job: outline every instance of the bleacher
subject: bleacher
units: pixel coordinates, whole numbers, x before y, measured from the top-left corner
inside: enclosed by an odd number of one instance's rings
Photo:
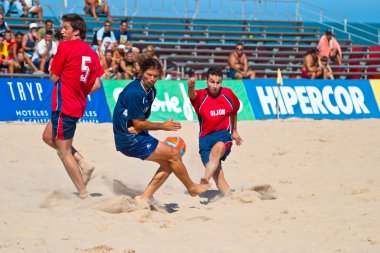
[[[187,78],[186,73],[191,69],[195,74],[200,75],[210,66],[218,66],[225,69],[229,53],[233,52],[236,43],[244,42],[244,50],[248,57],[249,65],[257,74],[257,78],[271,78],[276,76],[279,67],[285,78],[301,78],[300,71],[302,66],[304,53],[312,47],[316,46],[320,37],[324,32],[319,26],[308,25],[301,21],[241,20],[227,20],[178,18],[134,17],[128,19],[128,30],[131,34],[134,46],[143,49],[150,44],[155,46],[155,50],[163,61],[166,69],[166,73],[170,74],[175,78]],[[340,35],[338,39],[343,52],[343,65],[333,67],[335,79],[365,79],[380,78],[380,46],[368,45],[356,45],[348,38]],[[11,17],[7,17],[7,22],[14,31],[28,32],[28,22],[36,22],[40,20],[33,18],[26,19]],[[84,16],[88,26],[86,42],[91,43],[94,30],[103,26],[104,18],[99,21],[95,21],[90,17]],[[116,16],[112,25],[113,30],[118,29],[120,20],[126,18],[121,16]],[[54,20],[55,26],[59,25],[59,20],[50,17],[46,17]]]

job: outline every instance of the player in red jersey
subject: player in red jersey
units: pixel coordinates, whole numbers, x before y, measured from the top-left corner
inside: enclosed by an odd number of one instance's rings
[[[237,113],[241,104],[238,99],[231,89],[225,87],[221,87],[222,83],[222,73],[221,69],[211,68],[206,72],[206,78],[207,88],[203,89],[195,90],[195,77],[189,78],[187,82],[188,88],[188,95],[198,117],[200,126],[199,141],[199,151],[203,163],[206,169],[204,176],[201,180],[202,183],[208,183],[212,176],[217,187],[225,197],[231,194],[230,188],[224,176],[221,161],[224,161],[231,151],[232,141],[233,139],[238,146],[242,144],[242,140],[237,130]]]
[[[45,143],[57,150],[58,155],[62,161],[66,170],[77,189],[81,198],[85,198],[90,196],[86,188],[86,185],[90,179],[94,167],[88,164],[83,157],[72,145],[77,121],[83,116],[86,105],[86,96],[100,88],[100,77],[104,72],[97,55],[84,41],[87,29],[86,24],[82,17],[76,14],[67,14],[62,16],[63,23],[61,32],[63,40],[59,45],[57,52],[53,59],[51,67],[50,79],[55,83],[52,100],[52,115],[43,133],[43,139]]]

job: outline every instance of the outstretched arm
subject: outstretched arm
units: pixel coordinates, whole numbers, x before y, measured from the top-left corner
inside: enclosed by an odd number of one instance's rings
[[[182,125],[178,122],[173,121],[173,119],[168,120],[164,122],[151,122],[145,119],[134,119],[132,120],[133,126],[137,132],[140,132],[144,130],[159,130],[172,131],[176,131],[180,129]]]
[[[192,78],[189,78],[187,82],[188,88],[188,95],[190,99],[190,100],[194,100],[195,99],[197,95],[195,91],[195,84],[196,82],[195,77],[190,77]]]

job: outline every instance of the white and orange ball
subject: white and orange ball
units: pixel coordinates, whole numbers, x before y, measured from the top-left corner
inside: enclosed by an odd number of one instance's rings
[[[181,137],[177,136],[171,136],[173,137],[168,137],[163,141],[167,144],[171,146],[177,150],[178,150],[181,156],[183,156],[185,153],[186,149],[186,145],[184,141]]]

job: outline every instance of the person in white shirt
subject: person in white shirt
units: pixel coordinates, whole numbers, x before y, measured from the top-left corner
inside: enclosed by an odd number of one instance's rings
[[[57,44],[53,42],[53,31],[50,30],[45,33],[45,38],[38,42],[37,47],[33,55],[32,60],[34,64],[38,67],[40,71],[47,73],[48,73],[48,69],[50,62],[50,61],[55,54],[57,50]]]

